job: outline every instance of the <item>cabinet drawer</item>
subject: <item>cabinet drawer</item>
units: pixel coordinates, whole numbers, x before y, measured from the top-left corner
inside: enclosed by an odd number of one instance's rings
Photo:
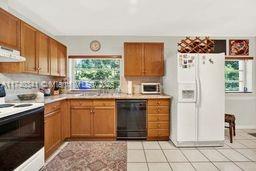
[[[93,101],[91,100],[71,100],[71,104],[70,102],[71,107],[91,107],[93,105]]]
[[[169,129],[169,122],[149,122],[148,125],[148,129]]]
[[[47,104],[45,107],[45,112],[43,113],[47,114],[59,109],[60,109],[60,102],[55,102],[53,103]]]
[[[169,114],[169,106],[148,106],[148,114]]]
[[[94,100],[93,103],[93,105],[97,107],[97,106],[100,107],[108,107],[115,106],[115,100]]]
[[[149,129],[148,132],[148,137],[168,137],[169,135],[169,129]]]
[[[154,122],[165,121],[169,121],[169,115],[163,114],[149,114],[148,117],[148,122]]]
[[[148,100],[148,105],[151,106],[169,106],[169,99],[155,99],[151,100]]]

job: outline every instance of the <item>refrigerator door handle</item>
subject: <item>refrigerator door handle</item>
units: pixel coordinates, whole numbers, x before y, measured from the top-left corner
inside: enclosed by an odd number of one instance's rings
[[[196,65],[196,106],[199,107],[200,106],[201,88],[200,82],[199,69],[199,61],[198,60],[200,59],[198,59]]]
[[[200,94],[201,88],[199,79],[196,79],[196,106],[199,107],[200,105],[200,97],[201,95]]]
[[[196,77],[195,82],[196,83],[195,86],[196,86],[195,93],[195,101],[197,107],[198,99],[198,82]]]
[[[198,106],[202,105],[201,104],[201,81],[199,77],[198,82]]]

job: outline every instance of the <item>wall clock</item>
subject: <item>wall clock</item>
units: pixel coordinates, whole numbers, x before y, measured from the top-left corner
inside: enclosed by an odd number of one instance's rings
[[[101,45],[99,41],[95,40],[91,41],[90,45],[90,49],[93,51],[99,51],[101,47]]]

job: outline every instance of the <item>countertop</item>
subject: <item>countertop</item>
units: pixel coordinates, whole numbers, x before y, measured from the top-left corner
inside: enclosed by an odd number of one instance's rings
[[[73,94],[64,94],[53,96],[49,96],[44,98],[44,103],[47,104],[58,101],[68,99],[170,99],[171,97],[172,96],[164,95],[147,95],[137,94],[129,95],[122,93],[120,94],[104,94],[97,96],[99,95],[91,95]]]

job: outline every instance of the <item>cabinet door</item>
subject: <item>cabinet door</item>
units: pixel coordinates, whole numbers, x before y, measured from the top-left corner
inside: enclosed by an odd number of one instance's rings
[[[142,73],[143,61],[143,44],[141,43],[124,43],[124,67],[125,71],[124,75],[127,76],[142,76],[143,72]]]
[[[57,111],[54,111],[45,115],[45,154],[46,158],[50,155],[57,149],[61,142],[61,117],[60,110],[55,110]]]
[[[51,67],[50,71],[52,72],[50,72],[52,76],[59,76],[58,63],[58,45],[56,41],[52,39],[50,39],[50,62],[51,60],[50,65],[51,63],[50,67],[51,65],[50,69]]]
[[[163,76],[164,74],[164,63],[163,54],[164,44],[162,43],[145,43],[144,46],[144,76]]]
[[[94,130],[93,128],[94,137],[115,137],[115,116],[115,108],[113,107],[95,107],[94,110],[94,115],[93,119]]]
[[[21,55],[25,57],[26,58],[25,65],[25,72],[32,73],[36,73],[38,72],[37,67],[36,50],[36,34],[37,30],[29,25],[23,22],[21,22]]]
[[[49,37],[46,35],[38,31],[37,34],[37,44],[36,50],[37,50],[38,68],[39,74],[44,75],[49,75],[50,73],[50,65],[49,48]]]
[[[62,140],[67,139],[65,138],[70,138],[70,109],[69,100],[63,100],[61,103],[61,107],[60,111],[61,109],[62,130]]]
[[[0,61],[0,73],[19,73],[24,71],[24,62],[7,62],[1,63]]]
[[[72,108],[71,111],[71,136],[74,137],[91,137],[92,135],[92,112],[91,108]]]
[[[66,64],[67,58],[66,47],[63,45],[59,43],[58,46],[58,65],[59,75],[63,77],[67,76],[66,75]]]
[[[0,45],[6,47],[18,50],[20,50],[20,20],[2,9],[1,7],[0,9]]]

